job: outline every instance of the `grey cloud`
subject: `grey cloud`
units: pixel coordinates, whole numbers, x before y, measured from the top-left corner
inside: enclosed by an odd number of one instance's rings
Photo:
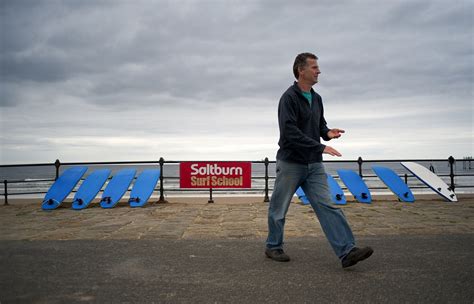
[[[65,11],[66,16],[57,17],[55,21],[56,27],[46,26],[44,30],[36,33],[41,36],[42,45],[37,45],[33,39],[29,47],[30,55],[19,57],[17,53],[3,56],[3,81],[33,80],[40,82],[55,82],[76,77],[102,76],[90,93],[100,95],[116,92],[118,88],[145,91],[170,92],[175,95],[187,97],[201,94],[213,100],[223,100],[221,94],[227,97],[245,93],[250,86],[255,94],[257,85],[252,85],[259,69],[263,68],[271,55],[261,55],[267,52],[261,43],[259,50],[245,40],[245,32],[258,32],[239,27],[239,20],[230,21],[228,26],[222,25],[228,23],[226,18],[217,12],[215,17],[207,19],[206,8],[216,10],[214,3],[210,2],[199,10],[189,10],[176,17],[166,11],[167,7],[155,16],[145,14],[139,5],[124,5],[111,8],[107,17],[112,19],[103,26],[101,16],[92,10],[76,12]],[[120,68],[128,64],[136,64],[146,69],[134,75],[129,74],[121,75]],[[125,26],[121,22],[130,7],[132,14]],[[186,85],[189,89],[183,90],[179,83]],[[235,89],[237,85],[242,85],[244,90]],[[250,61],[244,59],[256,60],[258,65]],[[245,10],[239,9],[241,14],[245,15]],[[31,23],[31,28],[40,25]],[[17,36],[23,36],[21,31]],[[243,34],[244,39],[239,41]],[[232,10],[228,13],[232,16]]]
[[[224,5],[228,14],[220,13],[224,6],[213,1],[197,2],[189,1],[175,7],[169,2],[117,2],[99,2],[95,5],[74,5],[72,1],[62,3],[46,2],[55,26],[47,25],[38,33],[44,40],[43,51],[22,59],[2,57],[6,81],[33,80],[43,82],[55,82],[80,77],[93,77],[95,84],[89,93],[94,100],[110,104],[118,101],[106,98],[119,92],[140,97],[139,92],[148,95],[159,92],[186,98],[196,96],[216,102],[239,96],[264,95],[279,89],[290,69],[291,61],[287,52],[281,51],[290,46],[291,57],[297,52],[298,44],[292,52],[291,45],[296,41],[313,39],[306,33],[313,33],[315,42],[304,47],[318,49],[328,56],[327,71],[340,70],[338,74],[323,74],[329,85],[335,84],[342,94],[384,94],[388,83],[398,87],[395,93],[405,88],[405,95],[421,89],[446,91],[438,84],[451,85],[446,81],[460,85],[458,80],[435,72],[441,64],[452,74],[464,74],[463,80],[473,76],[469,66],[448,66],[447,61],[452,51],[469,48],[468,42],[451,37],[442,37],[430,27],[419,28],[420,18],[429,25],[439,18],[450,20],[468,10],[462,5],[444,15],[433,7],[423,2],[406,2],[399,5],[368,2],[372,9],[350,2],[334,4],[312,4],[312,9],[304,11],[292,4],[283,3],[268,9],[268,2]],[[37,12],[47,11],[35,6],[34,10],[33,26],[38,26],[44,16]],[[472,53],[454,54],[462,61],[472,59]],[[300,20],[303,31],[293,26],[295,20]],[[140,68],[132,73],[126,65],[134,65]],[[327,15],[335,16],[331,19],[317,17]],[[308,11],[316,17],[307,19]],[[323,65],[326,58],[320,57]],[[31,49],[39,47],[33,43]],[[409,30],[416,26],[415,32]]]
[[[198,134],[215,134],[215,115],[230,116],[234,113],[258,112],[268,120],[242,115],[239,121],[219,118],[219,134],[231,133],[241,122],[246,132],[252,128],[276,131],[275,112],[280,95],[294,81],[291,70],[294,57],[298,52],[311,51],[319,55],[322,74],[315,89],[322,94],[328,112],[337,109],[347,114],[366,104],[392,108],[397,107],[393,100],[408,98],[414,101],[405,105],[422,114],[425,106],[445,107],[447,103],[472,110],[472,89],[474,53],[472,43],[472,1],[456,1],[447,6],[445,1],[225,1],[34,1],[21,0],[0,2],[0,16],[2,28],[0,56],[2,91],[0,97],[0,106],[4,112],[2,126],[11,128],[11,132],[36,134],[40,137],[55,130],[52,123],[34,121],[30,126],[11,120],[6,116],[22,119],[54,116],[59,122],[74,125],[57,131],[59,136],[97,133],[103,137],[132,133],[138,130],[140,135],[160,134],[180,137],[192,130]],[[340,119],[337,112],[329,120],[360,128],[358,117]],[[465,126],[470,117],[459,115],[460,125]]]
[[[403,1],[392,6],[392,8],[386,11],[383,19],[380,20],[379,26],[383,26],[389,28],[395,25],[399,28],[404,29],[409,29],[413,31],[427,30],[432,31],[436,31],[441,34],[450,33],[451,30],[458,30],[464,28],[467,32],[472,24],[472,17],[473,13],[471,7],[472,3],[468,1],[458,1],[448,4],[441,0],[434,1],[428,0],[423,1]]]

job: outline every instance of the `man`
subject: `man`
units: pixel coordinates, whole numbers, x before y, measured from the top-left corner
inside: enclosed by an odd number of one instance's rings
[[[369,257],[374,252],[370,247],[360,248],[355,247],[355,241],[351,230],[342,211],[332,206],[327,179],[322,160],[323,153],[335,156],[342,156],[337,150],[331,147],[320,143],[320,137],[327,141],[340,137],[345,131],[341,129],[329,129],[325,120],[321,96],[312,89],[313,85],[317,83],[320,72],[318,61],[318,57],[310,53],[302,53],[296,57],[293,67],[293,72],[297,81],[282,96],[279,103],[278,113],[280,134],[279,144],[280,148],[277,153],[276,176],[275,184],[268,211],[268,222],[269,230],[265,252],[266,256],[276,261],[286,262],[290,260],[283,250],[283,237],[285,218],[290,202],[297,188],[301,186],[317,216],[325,234],[336,254],[340,258],[343,268],[349,267]]]

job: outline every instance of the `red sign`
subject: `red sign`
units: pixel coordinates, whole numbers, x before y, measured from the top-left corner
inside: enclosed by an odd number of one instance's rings
[[[251,162],[180,162],[180,188],[186,188],[251,188]]]

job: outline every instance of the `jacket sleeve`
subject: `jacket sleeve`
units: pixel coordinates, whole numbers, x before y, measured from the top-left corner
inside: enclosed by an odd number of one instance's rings
[[[321,113],[320,124],[319,128],[321,137],[326,141],[328,141],[332,139],[328,137],[328,132],[331,130],[327,127],[327,123],[324,117],[324,111],[322,103],[322,101],[320,101]]]
[[[284,95],[280,100],[278,115],[279,115],[279,125],[281,134],[283,137],[291,146],[299,148],[314,148],[321,152],[325,149],[325,145],[322,144],[304,134],[297,126],[297,115],[295,107],[293,101],[289,97]]]

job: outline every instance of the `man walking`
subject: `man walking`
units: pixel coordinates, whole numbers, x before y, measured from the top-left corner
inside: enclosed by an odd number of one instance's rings
[[[324,118],[323,106],[321,96],[312,89],[313,85],[317,83],[320,72],[318,61],[318,57],[310,53],[302,53],[296,57],[293,67],[293,73],[297,80],[282,96],[279,103],[278,114],[280,134],[279,143],[280,148],[277,153],[276,176],[275,184],[268,211],[268,222],[269,230],[265,252],[266,256],[276,261],[285,262],[291,259],[283,252],[283,237],[285,218],[292,198],[297,188],[301,186],[317,216],[324,232],[336,255],[340,258],[343,268],[349,267],[369,257],[373,252],[371,247],[359,248],[355,247],[355,241],[351,230],[342,211],[332,206],[326,174],[322,161],[322,153],[334,156],[342,156],[337,150],[320,142],[321,137],[327,141],[340,137],[345,131],[341,129],[329,129]]]

